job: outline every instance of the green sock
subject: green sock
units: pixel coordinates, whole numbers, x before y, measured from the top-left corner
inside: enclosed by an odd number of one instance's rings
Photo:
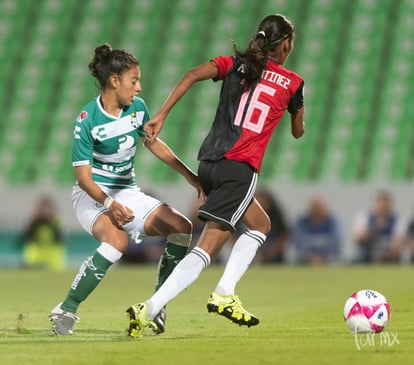
[[[88,257],[82,264],[79,271],[74,280],[64,302],[62,303],[61,308],[64,310],[76,313],[81,302],[85,300],[88,296],[96,287],[105,275],[107,270],[113,264],[97,252],[92,256]]]
[[[184,258],[188,250],[188,247],[181,246],[173,243],[167,242],[166,247],[160,259],[158,270],[157,282],[156,285],[155,290],[158,290],[159,288],[165,281],[174,269],[179,262]]]

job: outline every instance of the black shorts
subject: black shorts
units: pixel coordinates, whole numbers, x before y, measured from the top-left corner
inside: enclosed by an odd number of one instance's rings
[[[199,166],[198,173],[201,185],[207,197],[205,203],[199,208],[198,217],[203,221],[212,221],[220,224],[233,233],[236,225],[241,220],[249,205],[252,203],[258,179],[258,175],[252,167],[247,163],[224,159],[217,161],[201,161]]]

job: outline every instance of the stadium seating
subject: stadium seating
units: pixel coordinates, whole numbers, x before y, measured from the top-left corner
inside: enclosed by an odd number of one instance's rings
[[[211,1],[181,0],[147,0],[118,2],[110,0],[59,1],[53,0],[22,1],[2,0],[0,4],[0,50],[3,56],[0,66],[2,116],[0,120],[0,183],[14,185],[53,183],[70,186],[74,179],[70,161],[73,121],[82,106],[99,92],[86,66],[97,45],[107,42],[118,48],[125,48],[137,55],[142,67],[142,95],[153,114],[159,108],[173,86],[186,70],[219,54],[232,53],[231,39],[235,40],[240,48],[245,47],[259,20],[268,13],[283,12],[297,25],[297,38],[294,51],[285,65],[303,75],[306,83],[306,136],[298,141],[290,136],[289,118],[285,116],[272,139],[264,163],[262,177],[266,180],[328,181],[335,180],[351,182],[365,180],[407,181],[414,177],[414,169],[409,158],[414,150],[413,127],[414,104],[409,100],[414,91],[414,71],[411,66],[413,57],[414,3],[410,0],[272,0],[255,1],[245,0]],[[191,167],[195,167],[198,148],[208,130],[214,116],[220,85],[206,82],[196,86],[174,109],[161,135]],[[144,183],[153,181],[160,183],[183,180],[159,163],[151,154],[140,149],[137,156],[138,178]]]
[[[390,56],[388,72],[384,74],[384,82],[381,91],[380,103],[378,111],[378,124],[375,138],[373,140],[372,160],[369,166],[370,177],[383,179],[389,177],[394,180],[404,180],[413,178],[413,168],[411,160],[413,140],[413,126],[411,122],[413,115],[413,106],[410,95],[414,92],[414,71],[409,61],[414,57],[414,41],[410,35],[414,30],[414,4],[411,0],[401,1],[399,15],[396,19],[391,36],[393,41],[392,47],[388,51]]]

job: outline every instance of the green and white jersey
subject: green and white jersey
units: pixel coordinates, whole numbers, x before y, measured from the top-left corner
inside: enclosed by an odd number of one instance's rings
[[[84,107],[82,113],[75,119],[72,154],[72,166],[92,165],[92,179],[100,185],[115,189],[122,189],[136,186],[134,167],[134,160],[138,139],[145,136],[143,126],[150,118],[145,102],[140,97],[135,97],[131,105],[123,107],[118,118],[104,112],[99,96]]]

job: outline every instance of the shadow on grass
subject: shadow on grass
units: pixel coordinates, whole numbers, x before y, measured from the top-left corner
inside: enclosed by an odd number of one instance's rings
[[[104,341],[113,342],[134,341],[127,336],[125,331],[111,331],[99,329],[78,330],[75,335],[67,336],[57,336],[52,333],[50,329],[38,329],[16,328],[14,329],[0,329],[0,343],[6,343],[37,342],[62,342],[62,341],[70,343],[85,342],[102,342]]]
[[[127,336],[126,331],[118,330],[89,329],[87,330],[77,330],[74,335],[66,336],[57,336],[52,333],[50,329],[38,328],[35,329],[21,328],[0,329],[0,344],[19,344],[23,342],[28,343],[75,343],[118,342],[126,342],[153,341],[193,341],[197,338],[204,341],[217,340],[217,335],[208,331],[189,331],[185,333],[167,333],[160,335],[156,335],[149,331],[144,333],[142,338],[132,338]],[[223,341],[225,338],[234,339],[234,334],[226,334],[222,333],[220,337]]]

